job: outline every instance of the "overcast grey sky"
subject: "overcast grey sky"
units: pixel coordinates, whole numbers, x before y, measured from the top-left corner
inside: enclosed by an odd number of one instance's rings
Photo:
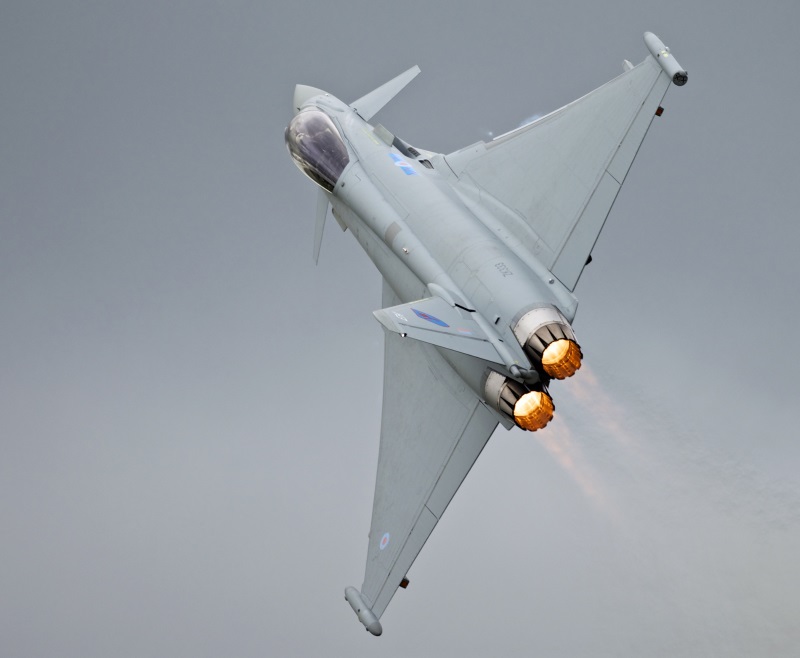
[[[0,7],[0,638],[3,657],[410,655],[421,656],[795,656],[800,649],[800,448],[798,444],[798,218],[796,33],[800,15],[797,2],[361,2],[7,2]],[[351,101],[416,63],[424,71],[377,119],[410,143],[446,153],[559,107],[619,74],[622,59],[643,60],[645,29],[657,33],[689,71],[688,86],[670,90],[581,280],[576,328],[588,362],[575,378],[553,387],[557,420],[543,433],[497,431],[410,573],[411,587],[397,595],[384,616],[384,636],[368,636],[343,599],[343,587],[362,583],[378,444],[382,373],[382,330],[370,313],[380,305],[380,278],[352,238],[329,224],[318,268],[311,260],[315,190],[291,163],[282,141],[295,82],[315,85]]]

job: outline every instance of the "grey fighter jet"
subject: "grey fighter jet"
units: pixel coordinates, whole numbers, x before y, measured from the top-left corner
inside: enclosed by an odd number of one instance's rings
[[[398,588],[407,586],[410,567],[498,424],[537,432],[553,418],[554,406],[547,387],[551,380],[569,378],[580,368],[583,355],[572,326],[578,303],[573,293],[628,171],[671,83],[684,86],[688,75],[656,35],[648,32],[643,37],[650,54],[637,67],[625,60],[622,74],[585,96],[523,127],[446,155],[411,146],[379,124],[369,123],[379,110],[420,72],[416,66],[349,105],[317,88],[297,85],[294,95],[294,115],[285,132],[286,145],[297,167],[319,186],[313,254],[317,261],[328,207],[343,230],[350,230],[383,276],[383,307],[373,313],[385,329],[384,391],[379,457],[364,581],[360,590],[348,586],[344,596],[370,634],[381,635],[380,619]]]

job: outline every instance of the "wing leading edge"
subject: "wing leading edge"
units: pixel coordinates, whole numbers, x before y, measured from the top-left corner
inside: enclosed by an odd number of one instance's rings
[[[432,345],[423,342],[407,340],[388,330],[385,335],[384,392],[380,447],[365,577],[360,593],[364,603],[377,620],[382,615],[435,526],[497,426],[497,419],[478,399]],[[383,305],[394,306],[400,301],[384,281]],[[348,587],[348,601],[358,600],[353,589]]]

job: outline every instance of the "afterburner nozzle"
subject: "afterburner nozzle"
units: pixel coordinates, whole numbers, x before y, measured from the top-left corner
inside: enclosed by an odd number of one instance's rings
[[[526,430],[531,431],[535,431],[543,428],[552,420],[554,412],[554,406],[551,398],[547,393],[538,391],[531,391],[524,394],[516,403],[514,407],[514,419],[517,425]]]
[[[583,355],[571,326],[567,320],[556,307],[548,305],[534,308],[524,313],[512,327],[515,336],[533,363],[548,377],[558,379],[570,378],[580,368]]]
[[[582,353],[576,342],[570,339],[559,339],[549,344],[545,349],[542,355],[542,366],[544,370],[549,376],[560,380],[572,376],[581,367]]]

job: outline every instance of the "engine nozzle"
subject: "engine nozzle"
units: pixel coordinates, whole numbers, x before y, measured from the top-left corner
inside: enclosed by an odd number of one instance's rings
[[[495,409],[513,421],[518,427],[530,431],[542,430],[552,420],[555,408],[552,399],[545,389],[542,384],[529,385],[507,377],[491,369],[487,373],[484,385],[484,399]]]
[[[543,428],[552,420],[554,411],[554,405],[552,400],[548,394],[542,391],[530,391],[519,398],[514,407],[514,420],[517,425],[523,429],[530,431],[535,431]]]
[[[513,326],[513,332],[527,354],[548,377],[561,380],[572,376],[580,368],[583,355],[570,324],[556,308],[550,305],[535,308],[524,313]]]
[[[573,339],[562,338],[550,343],[544,350],[542,354],[542,366],[544,370],[549,376],[560,380],[572,376],[581,366],[582,353],[577,343]]]

